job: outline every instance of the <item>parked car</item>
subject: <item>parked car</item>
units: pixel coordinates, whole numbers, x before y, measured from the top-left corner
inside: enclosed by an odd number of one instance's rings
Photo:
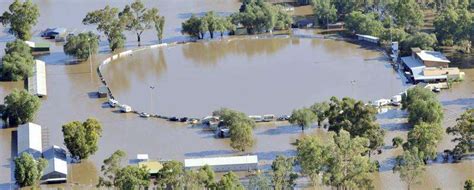
[[[171,121],[176,122],[180,120],[176,117],[172,117],[168,119],[170,120],[168,121]]]
[[[139,115],[141,117],[146,118],[150,117],[150,114],[149,114],[145,112],[141,112]]]
[[[187,117],[183,117],[179,119],[181,123],[182,122],[187,122],[188,120],[188,118]]]
[[[288,115],[283,115],[281,116],[276,120],[281,121],[285,121],[289,120],[290,116]]]

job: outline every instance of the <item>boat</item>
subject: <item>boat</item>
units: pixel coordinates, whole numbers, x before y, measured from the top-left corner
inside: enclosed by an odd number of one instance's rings
[[[276,116],[272,114],[267,114],[263,116],[263,120],[264,122],[268,122],[272,121],[276,119]]]
[[[123,104],[124,105],[120,105],[120,111],[124,113],[127,113],[132,111],[132,108],[130,106]]]
[[[145,112],[141,112],[139,115],[141,117],[146,118],[150,117],[150,114],[149,114]]]

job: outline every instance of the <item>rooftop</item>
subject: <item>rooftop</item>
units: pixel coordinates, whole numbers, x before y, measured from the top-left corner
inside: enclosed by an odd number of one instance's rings
[[[258,163],[258,159],[257,155],[246,155],[248,156],[244,156],[224,157],[204,158],[189,159],[185,159],[184,163],[185,167],[201,167],[206,165],[213,166],[227,165],[246,164],[256,164]]]
[[[35,152],[41,153],[42,151],[42,130],[40,125],[32,123],[27,123],[18,127],[17,136],[18,141],[17,146],[17,150],[19,154],[26,151],[32,154]]]
[[[430,61],[437,62],[450,63],[450,62],[444,54],[440,52],[435,51],[431,51],[423,50],[421,51],[416,53],[419,58],[424,61]]]
[[[157,172],[163,168],[163,166],[160,162],[156,161],[141,161],[143,162],[139,162],[138,165],[140,167],[147,167],[145,168],[149,169],[149,173],[154,174],[159,173]]]
[[[428,80],[445,79],[448,77],[447,76],[442,74],[438,75],[427,75],[423,72],[428,68],[420,61],[411,56],[401,57],[402,62],[405,63],[406,66],[409,67],[413,74],[413,77],[415,81],[422,80]]]
[[[47,96],[46,79],[45,62],[44,62],[40,60],[35,60],[35,65],[33,68],[33,75],[29,77],[28,78],[28,90],[31,94],[41,96]]]

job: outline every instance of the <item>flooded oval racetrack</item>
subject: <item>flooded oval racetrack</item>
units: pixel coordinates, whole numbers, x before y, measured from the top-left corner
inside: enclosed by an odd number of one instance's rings
[[[263,38],[265,39],[234,38],[172,46],[135,52],[133,55],[114,61],[103,68],[103,74],[115,98],[137,110],[171,116],[185,116],[202,117],[221,107],[227,107],[239,110],[249,114],[289,114],[292,109],[310,105],[314,102],[328,100],[332,96],[349,96],[367,101],[383,98],[389,98],[403,91],[407,87],[383,55],[371,48],[331,39],[310,39],[283,37]]]

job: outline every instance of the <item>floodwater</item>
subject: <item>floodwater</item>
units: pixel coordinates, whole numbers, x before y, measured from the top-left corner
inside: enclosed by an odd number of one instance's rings
[[[384,56],[378,52],[361,46],[342,41],[318,39],[305,39],[282,37],[264,39],[232,38],[221,40],[186,44],[136,52],[132,55],[103,66],[103,74],[116,99],[138,110],[172,116],[183,116],[202,117],[221,107],[228,107],[250,114],[263,114],[272,113],[278,115],[291,113],[292,109],[310,105],[314,102],[328,100],[332,96],[349,96],[366,101],[392,97],[406,88],[399,76],[391,67]]]
[[[122,85],[116,83],[112,90],[121,101],[128,102],[137,108],[154,109],[159,113],[200,115],[207,114],[217,107],[226,106],[238,109],[250,114],[287,113],[292,109],[325,99],[333,95],[355,97],[366,100],[393,96],[403,85],[399,78],[383,60],[381,54],[350,43],[328,40],[294,39],[262,39],[256,40],[227,38],[223,41],[199,43],[158,49],[154,52],[141,52],[148,60],[135,55],[123,63],[115,63],[106,76],[120,81]],[[255,128],[256,145],[246,153],[233,152],[227,139],[215,139],[212,134],[187,125],[152,119],[144,119],[132,114],[120,114],[104,105],[105,99],[97,99],[94,94],[100,85],[95,72],[91,73],[89,62],[75,63],[62,52],[62,44],[53,42],[51,54],[37,57],[47,63],[47,76],[48,96],[42,99],[42,106],[34,122],[43,126],[48,136],[47,145],[63,145],[61,126],[67,122],[95,117],[101,121],[103,126],[103,135],[99,142],[99,151],[87,161],[69,166],[69,182],[66,189],[93,189],[102,161],[118,148],[124,150],[129,160],[135,158],[136,154],[145,153],[156,159],[182,159],[193,157],[245,154],[251,153],[259,156],[263,168],[267,168],[275,156],[281,154],[289,156],[294,155],[294,148],[290,143],[305,135],[317,135],[323,138],[326,132],[315,127],[302,133],[299,128],[283,123],[268,123]],[[147,7],[157,7],[166,18],[165,35],[168,41],[183,39],[179,31],[180,23],[194,13],[199,14],[211,10],[224,14],[238,10],[239,4],[238,0],[206,0],[202,1],[188,0],[152,0],[146,1]],[[84,0],[33,0],[40,6],[41,16],[34,30],[37,32],[48,27],[60,26],[73,30],[93,29],[93,26],[82,26],[81,21],[87,12],[103,7],[111,1]],[[414,189],[460,189],[467,178],[474,178],[474,161],[464,161],[458,164],[435,163],[429,166],[420,184]],[[464,109],[474,107],[472,96],[474,92],[474,70],[466,70],[466,80],[450,89],[441,93],[439,97],[445,107],[445,127],[451,126]],[[14,128],[0,129],[0,189],[9,189],[13,180],[11,164],[11,159],[15,149]],[[390,169],[394,157],[400,153],[399,149],[391,149],[389,145],[384,153],[373,158],[381,161],[384,170],[374,176],[377,189],[403,189],[404,185]],[[408,128],[402,124],[404,112],[393,110],[379,116],[379,121],[387,131],[386,144],[390,145],[391,138],[398,135],[406,135]],[[0,82],[0,103],[14,88],[23,88],[23,82]],[[94,56],[91,63],[94,69],[108,55],[106,44],[102,41],[100,54]],[[6,27],[0,26],[0,48],[13,39],[6,31]],[[155,33],[149,31],[144,33],[143,43],[148,44],[156,43]],[[440,152],[454,145],[449,142],[452,137],[446,135],[439,147]],[[133,33],[127,33],[127,49],[136,48],[136,42]],[[5,11],[12,0],[0,0],[0,12]],[[111,6],[122,7],[129,1],[117,0]],[[151,93],[147,89],[148,85],[156,85],[155,90]],[[232,86],[247,89],[252,91],[236,91]],[[42,189],[52,189],[58,186],[43,186]],[[356,80],[352,89],[350,84],[352,80]],[[290,67],[293,63],[299,67]],[[216,98],[214,103],[210,97]]]

